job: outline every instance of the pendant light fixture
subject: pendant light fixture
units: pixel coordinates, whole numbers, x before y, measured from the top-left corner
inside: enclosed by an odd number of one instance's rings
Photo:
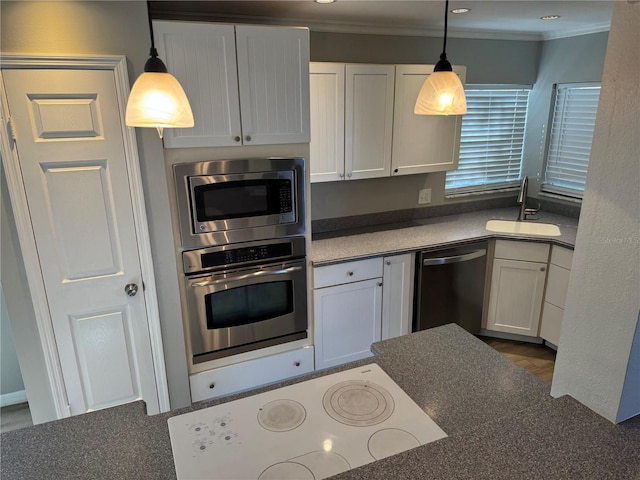
[[[449,0],[446,0],[445,5],[444,39],[443,46],[443,51],[440,56],[440,59],[435,66],[434,72],[427,77],[419,93],[414,109],[414,113],[420,115],[461,115],[467,113],[466,97],[465,99],[464,88],[457,74],[453,72],[451,64],[447,59],[446,52],[448,9]]]
[[[150,57],[145,64],[144,71],[135,82],[130,93],[126,110],[126,125],[132,127],[155,127],[162,139],[164,128],[186,128],[194,126],[193,114],[187,97],[182,87],[175,77],[168,72],[166,66],[158,56],[154,43],[153,27],[149,7],[149,2],[147,2],[148,17],[151,39]]]

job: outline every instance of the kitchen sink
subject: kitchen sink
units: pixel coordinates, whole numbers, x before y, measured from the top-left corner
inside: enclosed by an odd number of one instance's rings
[[[561,234],[559,227],[557,225],[541,223],[535,223],[522,221],[489,220],[486,225],[486,229],[490,231],[504,233],[510,233],[534,235],[547,236],[560,236]]]

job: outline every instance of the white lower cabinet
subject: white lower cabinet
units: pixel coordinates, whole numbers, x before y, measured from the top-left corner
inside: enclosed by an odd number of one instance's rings
[[[195,374],[190,376],[191,397],[193,402],[215,398],[253,388],[314,371],[314,346],[307,346],[299,349],[239,363]]]
[[[553,246],[552,250],[542,315],[539,336],[545,340],[557,346],[559,342],[561,326],[564,310],[565,302],[569,281],[573,251],[562,247]]]
[[[322,369],[372,356],[370,348],[372,343],[384,339],[408,333],[410,328],[412,284],[413,254],[406,254],[382,258],[382,257],[333,265],[314,269],[314,336],[316,369]]]
[[[527,336],[537,337],[544,293],[549,248],[549,244],[496,240],[492,270],[489,303],[487,317],[487,330],[491,330]]]

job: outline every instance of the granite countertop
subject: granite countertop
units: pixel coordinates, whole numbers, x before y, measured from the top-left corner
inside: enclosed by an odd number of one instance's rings
[[[552,399],[548,394],[548,386],[453,323],[374,344],[375,357],[217,400],[199,403],[188,408],[146,417],[142,401],[2,434],[2,478],[21,479],[175,479],[167,419],[176,415],[373,362],[378,363],[449,436],[443,439],[344,473],[336,477],[340,479],[401,478],[488,478],[637,478],[640,470],[640,416],[616,426],[567,397]]]
[[[526,222],[551,223],[559,226],[562,235],[556,237],[498,233],[485,230],[486,221],[494,219],[515,220],[518,214],[518,207],[487,210],[415,220],[409,223],[404,221],[395,228],[393,224],[380,226],[380,231],[359,234],[357,229],[353,231],[348,230],[315,235],[309,257],[316,266],[324,265],[348,260],[415,251],[424,248],[450,245],[467,241],[494,238],[517,239],[551,243],[570,248],[574,248],[578,223],[577,219],[542,211],[533,219]]]

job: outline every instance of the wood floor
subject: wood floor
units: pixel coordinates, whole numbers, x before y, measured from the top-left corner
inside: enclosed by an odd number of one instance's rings
[[[555,363],[556,353],[553,349],[543,345],[485,337],[479,337],[480,339],[510,360],[524,368],[546,383],[551,384],[552,380]]]

